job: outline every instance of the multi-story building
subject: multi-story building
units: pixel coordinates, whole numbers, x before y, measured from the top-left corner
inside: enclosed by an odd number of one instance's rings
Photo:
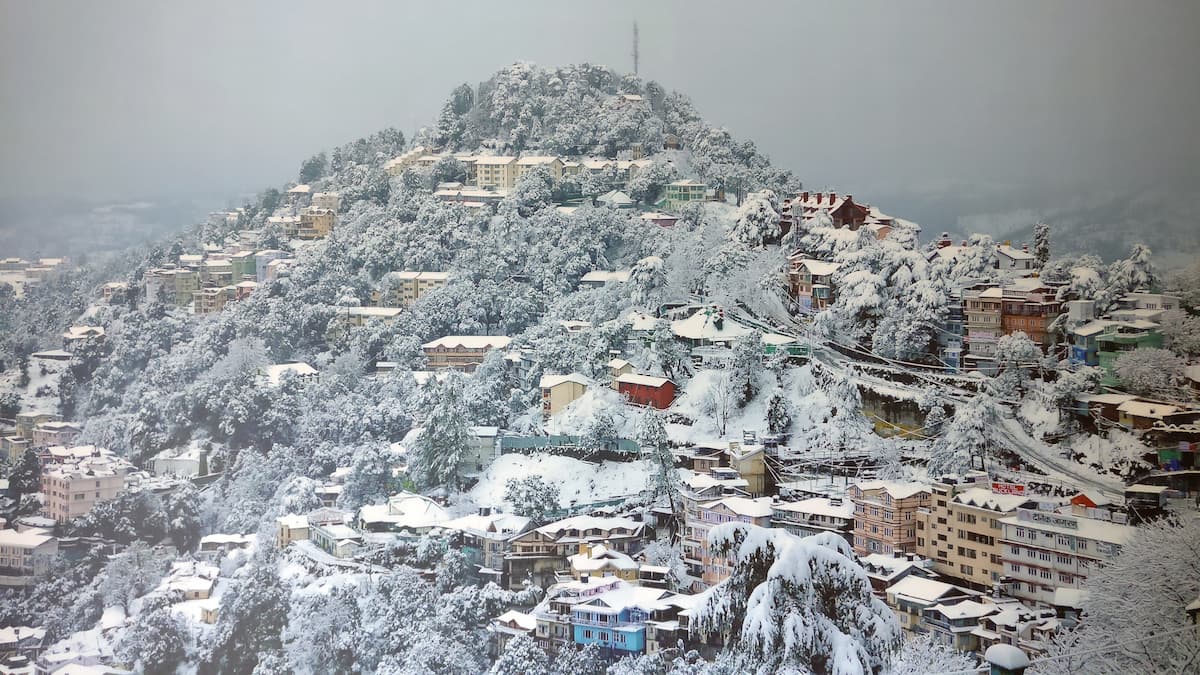
[[[808,536],[825,532],[834,533],[846,539],[848,543],[853,543],[854,514],[854,503],[839,497],[815,497],[794,502],[773,503],[771,527],[784,529],[799,536]]]
[[[1146,321],[1161,322],[1163,313],[1181,308],[1181,299],[1177,296],[1139,291],[1124,295],[1118,302],[1118,306],[1110,311],[1109,315],[1114,319],[1120,321]]]
[[[234,294],[234,286],[207,286],[194,292],[193,297],[193,313],[199,315],[213,314],[221,311]]]
[[[34,439],[34,431],[40,426],[52,422],[59,422],[62,420],[61,416],[55,413],[37,412],[26,411],[17,413],[15,417],[15,431],[17,435],[30,440]]]
[[[261,284],[267,281],[268,264],[274,260],[287,258],[289,255],[286,251],[270,249],[257,252],[253,256],[255,261],[254,272],[256,281]]]
[[[396,157],[389,160],[384,164],[384,168],[387,173],[392,176],[398,176],[402,174],[404,170],[416,164],[417,160],[428,153],[429,149],[422,145],[418,145]]]
[[[938,605],[948,605],[980,596],[979,594],[957,586],[910,573],[885,590],[885,601],[893,611],[902,629],[910,634],[919,634],[927,632],[923,620],[925,611]]]
[[[34,428],[32,443],[33,447],[67,446],[74,442],[82,431],[79,426],[71,423],[51,421],[43,423]]]
[[[602,544],[591,544],[579,553],[568,557],[571,579],[581,581],[587,579],[601,580],[615,577],[634,585],[639,584],[639,575],[640,565],[630,555],[616,551],[612,551]]]
[[[97,448],[93,448],[91,454],[85,458],[67,461],[60,464],[47,466],[43,471],[41,479],[41,491],[44,497],[43,514],[61,523],[66,523],[89,513],[96,503],[116,497],[124,488],[126,476],[132,467],[126,462],[103,452]]]
[[[551,374],[543,375],[539,383],[541,394],[543,419],[548,419],[559,412],[568,405],[582,396],[588,389],[590,382],[586,377],[578,373],[565,374],[567,375]]]
[[[963,295],[967,352],[964,356],[965,367],[992,371],[997,339],[1002,335],[1002,316],[1003,292],[1001,288],[993,286],[983,288],[977,287],[964,290]]]
[[[378,321],[390,325],[394,322],[403,310],[395,307],[360,307],[336,307],[336,316],[342,321],[344,326],[361,327],[373,321]]]
[[[1056,299],[1056,291],[1034,279],[1020,279],[1002,288],[1002,310],[1001,331],[1004,336],[1017,332],[1023,332],[1045,352],[1051,348],[1053,342],[1049,335],[1049,327],[1061,313],[1062,303]]]
[[[551,156],[526,156],[517,160],[515,164],[515,171],[514,182],[522,176],[537,167],[542,166],[547,168],[555,182],[561,180],[563,173],[563,162],[559,158]]]
[[[340,194],[335,192],[320,192],[312,194],[311,207],[315,209],[337,212],[341,203]]]
[[[808,258],[799,254],[789,259],[788,285],[790,294],[797,304],[797,310],[804,313],[816,312],[826,308],[833,300],[833,289],[832,278],[839,266],[837,263],[831,263]]]
[[[850,486],[847,493],[854,504],[855,523],[853,544],[855,552],[860,555],[875,553],[916,553],[916,518],[918,510],[929,505],[931,498],[930,485],[915,482],[870,481]]]
[[[1037,510],[1021,508],[1012,516],[1001,519],[1004,573],[1011,581],[1006,591],[1023,601],[1044,605],[1054,605],[1056,589],[1080,589],[1090,570],[1115,558],[1134,531],[1133,527],[1112,522]]]
[[[664,189],[663,207],[669,211],[678,211],[686,204],[692,202],[701,202],[707,199],[707,184],[691,179],[684,179],[668,183]]]
[[[1163,337],[1156,323],[1142,320],[1127,322],[1111,322],[1096,338],[1096,362],[1104,371],[1101,384],[1105,386],[1118,386],[1121,382],[1115,370],[1117,359],[1126,353],[1137,349],[1158,348],[1163,347]]]
[[[591,544],[602,543],[609,550],[630,554],[640,551],[646,542],[647,535],[644,524],[630,519],[617,517],[573,516],[518,535],[510,540],[510,551],[504,558],[504,572],[510,588],[523,588],[526,581],[546,588],[556,581],[556,572],[567,569],[569,556],[576,554]]]
[[[1035,272],[1035,256],[1028,251],[1027,245],[1019,249],[1006,243],[997,247],[996,251],[995,268],[1004,271],[1013,271],[1020,275],[1028,275]]]
[[[335,225],[336,219],[336,214],[334,210],[315,207],[311,207],[300,215],[299,226],[296,233],[296,238],[307,240],[323,238],[329,235]]]
[[[710,549],[708,539],[708,532],[717,525],[729,522],[741,522],[769,528],[772,514],[772,499],[768,497],[755,499],[744,497],[730,496],[711,501],[685,500],[685,518],[682,544],[685,561],[689,559],[697,563],[702,587],[710,587],[727,578],[732,572],[733,560]]]
[[[428,362],[429,368],[433,370],[446,369],[453,369],[472,373],[492,349],[503,349],[509,345],[511,338],[504,336],[446,336],[421,345]]]
[[[1003,569],[1000,520],[1022,507],[1033,505],[1032,501],[1022,494],[998,494],[993,491],[985,473],[977,472],[963,477],[945,476],[931,486],[932,499],[928,506],[919,510],[917,518],[917,553],[931,560],[935,572],[958,580],[975,589],[988,590],[1001,581]],[[1021,487],[1004,484],[1005,489],[1022,492]]]
[[[204,260],[200,268],[200,282],[202,286],[212,286],[223,287],[233,284],[234,277],[233,262],[227,258],[211,258]]]
[[[0,529],[0,586],[26,586],[48,573],[52,562],[58,553],[58,540],[44,530],[32,529],[21,531],[11,529]]]
[[[379,288],[372,292],[372,300],[376,305],[388,307],[401,307],[415,302],[426,293],[435,289],[443,287],[447,284],[450,277],[449,273],[443,272],[396,271],[385,274]]]
[[[146,299],[152,301],[157,300],[182,307],[186,307],[191,304],[194,292],[199,289],[200,277],[196,271],[184,268],[150,269],[145,275],[144,279]]]
[[[476,185],[481,188],[487,188],[495,190],[510,190],[514,187],[517,173],[516,165],[517,159],[511,156],[492,156],[488,157],[478,157],[474,163],[476,170]]]
[[[440,524],[441,529],[458,533],[460,550],[471,564],[475,565],[483,576],[495,581],[503,587],[508,587],[508,579],[504,577],[505,557],[511,550],[510,542],[514,537],[528,532],[532,524],[531,519],[513,514],[494,512],[487,508],[482,508],[479,513],[460,517]]]

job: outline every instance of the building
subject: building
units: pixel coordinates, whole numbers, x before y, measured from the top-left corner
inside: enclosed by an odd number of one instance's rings
[[[1105,386],[1117,386],[1121,383],[1116,371],[1116,362],[1122,355],[1138,349],[1159,348],[1163,347],[1163,337],[1159,329],[1159,325],[1150,321],[1137,320],[1129,322],[1111,322],[1096,338],[1096,364],[1104,370],[1101,384]]]
[[[582,396],[588,389],[590,382],[586,377],[578,373],[573,373],[564,375],[543,375],[540,381],[543,419],[548,419]]]
[[[384,275],[380,288],[372,293],[372,300],[375,304],[386,307],[401,307],[415,302],[428,292],[446,285],[450,277],[448,272],[439,272],[398,271]]]
[[[597,543],[603,544],[609,550],[633,555],[642,549],[648,536],[644,524],[627,518],[586,516],[586,515],[570,517],[520,534],[510,540],[510,551],[504,558],[504,572],[509,588],[520,589],[527,582],[547,588],[556,581],[555,572],[567,568],[569,556],[577,554],[586,546]]]
[[[708,188],[707,184],[691,179],[684,179],[669,183],[665,186],[662,207],[669,211],[678,212],[682,207],[691,202],[701,202],[707,199],[706,195]]]
[[[729,522],[740,522],[765,527],[770,527],[772,512],[772,500],[769,496],[756,499],[733,496],[707,502],[687,500],[682,545],[684,559],[699,563],[703,587],[710,587],[729,577],[732,572],[734,560],[711,550],[708,543],[708,533],[714,526]]]
[[[19,655],[31,660],[35,660],[43,648],[46,632],[46,628],[23,626],[9,626],[0,629],[0,658],[6,658]]]
[[[885,598],[888,605],[894,612],[903,630],[910,634],[920,634],[926,632],[923,622],[924,611],[935,606],[951,604],[976,597],[980,595],[956,586],[932,579],[910,574],[886,589]]]
[[[474,426],[470,428],[472,440],[459,466],[460,470],[464,476],[479,475],[499,456],[497,440],[500,434],[499,426]]]
[[[581,552],[568,557],[571,580],[582,581],[588,579],[601,580],[599,579],[618,578],[636,586],[639,582],[639,564],[628,554],[617,551],[611,551],[602,544],[592,544],[581,547]]]
[[[613,378],[613,388],[616,388],[615,380],[622,375],[634,372],[634,367],[632,363],[622,358],[613,358],[606,364],[609,370],[610,377]]]
[[[276,544],[280,549],[285,548],[294,541],[309,540],[309,521],[307,516],[302,514],[288,514],[276,518],[277,530]]]
[[[336,224],[336,214],[334,210],[312,207],[301,214],[296,237],[305,240],[319,239],[328,236]]]
[[[633,209],[636,203],[634,199],[624,191],[614,190],[598,196],[594,199],[597,205],[615,209]]]
[[[761,497],[773,493],[775,484],[774,475],[767,467],[765,447],[761,444],[749,443],[730,442],[724,453],[728,461],[728,466],[746,481],[746,490],[751,497]]]
[[[1049,333],[1049,329],[1061,313],[1062,303],[1057,299],[1055,290],[1041,283],[1036,279],[1018,279],[1002,288],[1002,308],[1001,333],[1007,335],[1017,332],[1023,332],[1046,353],[1054,342]]]
[[[392,324],[403,310],[395,307],[338,307],[336,309],[336,315],[342,322],[344,327],[362,327],[373,321],[379,321],[385,324]]]
[[[931,500],[930,486],[915,482],[871,481],[850,486],[847,494],[855,506],[854,549],[857,555],[876,553],[890,554],[895,552],[916,553],[916,518],[918,510],[929,505]]]
[[[794,502],[777,502],[772,505],[771,527],[785,529],[791,533],[802,537],[827,532],[837,534],[853,544],[854,514],[854,503],[839,497],[814,497]]]
[[[1164,417],[1180,412],[1180,408],[1166,404],[1135,399],[1126,401],[1117,406],[1119,424],[1129,430],[1144,430],[1151,429],[1158,422],[1162,422]]]
[[[674,382],[667,378],[628,373],[617,377],[616,382],[618,392],[624,396],[631,404],[656,408],[661,410],[669,407],[676,397],[676,386]]]
[[[525,156],[515,161],[515,174],[513,180],[514,182],[522,176],[537,167],[545,167],[549,172],[555,182],[560,181],[563,175],[563,161],[557,157],[551,156]]]
[[[1118,306],[1110,311],[1111,318],[1120,321],[1144,321],[1161,322],[1164,312],[1181,309],[1181,299],[1176,296],[1141,291],[1127,294],[1118,301]]]
[[[602,287],[609,283],[624,283],[628,282],[631,276],[631,270],[625,270],[607,271],[601,270],[594,270],[584,274],[580,280],[580,287]]]
[[[34,432],[36,428],[44,424],[52,422],[61,422],[61,416],[55,413],[37,412],[26,411],[17,413],[14,420],[16,435],[31,440],[34,438]]]
[[[288,258],[289,254],[280,250],[265,250],[254,253],[255,269],[255,279],[260,285],[268,281],[268,264],[275,260]]]
[[[1035,256],[1028,251],[1028,245],[1024,246],[1019,250],[1006,243],[996,248],[995,268],[1004,271],[1014,271],[1022,276],[1026,276],[1035,272]]]
[[[58,553],[58,540],[44,530],[34,529],[19,531],[12,529],[0,529],[0,586],[23,586],[31,584],[38,578],[46,575]]]
[[[1019,508],[1015,515],[1001,519],[1004,573],[1011,581],[1006,589],[1009,594],[1023,601],[1044,605],[1054,605],[1057,589],[1079,589],[1091,569],[1110,560],[1117,555],[1134,531],[1133,527],[1111,522],[1025,508]]]
[[[336,558],[351,558],[361,545],[363,540],[362,535],[357,531],[344,524],[318,524],[310,523],[309,532],[309,538],[316,547]]]
[[[932,560],[934,572],[959,580],[974,589],[989,590],[999,583],[1004,574],[1001,543],[1002,527],[999,520],[1013,514],[1018,508],[1036,506],[1024,493],[1024,486],[1003,483],[993,487],[985,473],[963,477],[946,476],[932,485],[932,500],[928,506],[919,510],[917,524],[917,553]]]
[[[805,257],[800,253],[789,257],[788,287],[790,295],[796,303],[798,311],[804,313],[816,312],[826,308],[833,300],[833,277],[839,268],[838,264],[821,261]]]
[[[964,356],[965,367],[989,371],[994,369],[994,357],[998,338],[1003,334],[1002,320],[1003,290],[998,287],[981,287],[963,290],[963,299],[965,310],[965,337],[967,352]]]
[[[484,359],[490,350],[507,348],[512,339],[506,336],[446,336],[421,345],[430,369],[435,370],[448,368],[472,373]]]
[[[515,537],[529,531],[533,524],[530,518],[513,514],[494,512],[487,508],[481,508],[479,513],[465,516],[443,522],[440,528],[458,533],[459,549],[484,577],[492,579],[503,587],[508,587],[508,579],[504,577],[505,558],[511,550],[510,541]]]
[[[64,350],[71,351],[78,345],[94,342],[100,342],[104,340],[105,336],[105,329],[100,326],[93,326],[75,325],[69,327],[62,335]]]
[[[606,590],[593,595],[586,595],[569,609],[573,643],[580,647],[596,644],[605,658],[615,659],[647,652],[647,623],[652,622],[665,622],[677,619],[681,610],[692,605],[690,601],[676,601],[677,594],[663,589],[642,587],[617,580]],[[583,588],[597,582],[587,580],[578,582]],[[590,589],[582,588],[585,593]]]
[[[481,188],[489,188],[495,190],[511,190],[515,185],[517,175],[516,158],[511,156],[492,156],[490,157],[478,157],[474,163],[476,171],[476,185]]]
[[[326,210],[336,212],[339,210],[341,202],[340,194],[335,192],[320,192],[312,194],[311,205],[312,209]]]
[[[48,421],[36,426],[33,431],[32,447],[68,446],[73,443],[81,433],[81,427],[72,423],[56,421]]]
[[[384,169],[390,176],[399,176],[408,168],[415,165],[418,159],[428,153],[429,149],[422,145],[418,145],[396,157],[389,160],[384,164]]]
[[[932,565],[930,560],[912,554],[894,553],[890,555],[880,554],[874,554],[858,557],[859,562],[865,571],[871,584],[873,593],[880,598],[885,597],[887,589],[905,577],[911,575],[932,579],[937,576],[931,569]]]
[[[89,513],[96,503],[115,498],[124,489],[126,476],[132,469],[131,465],[94,446],[82,446],[71,451],[86,451],[86,456],[82,458],[72,458],[59,464],[48,465],[43,471],[41,479],[41,490],[44,500],[42,513],[60,523],[66,523]]]
[[[217,287],[211,286],[199,289],[193,293],[193,313],[199,315],[206,315],[220,312],[229,301],[233,299],[235,289],[231,286]]]
[[[983,602],[972,600],[961,600],[947,603],[939,603],[922,611],[921,624],[925,630],[932,635],[935,641],[962,652],[976,652],[980,650],[980,640],[979,629],[981,621],[986,617],[1000,611],[1000,607],[990,602]]]
[[[200,278],[198,272],[190,269],[178,268],[166,268],[148,270],[143,279],[146,300],[151,301],[159,301],[167,304],[185,307],[191,305],[193,293],[199,289]]]
[[[357,522],[359,530],[363,532],[399,534],[408,539],[417,539],[450,520],[449,514],[444,507],[423,496],[407,492],[402,492],[390,497],[385,504],[370,504],[362,506],[359,511]]]
[[[515,637],[522,636],[532,636],[537,626],[537,619],[532,615],[510,610],[491,621],[487,628],[492,637],[490,654],[493,658],[504,652],[509,641]]]
[[[284,381],[285,377],[290,377],[299,383],[301,387],[319,380],[319,372],[309,364],[301,362],[278,364],[263,366],[258,369],[258,381],[260,386],[269,387],[277,387]]]
[[[234,285],[246,281],[257,281],[257,263],[254,251],[240,251],[231,255],[229,259],[232,270],[232,284]]]

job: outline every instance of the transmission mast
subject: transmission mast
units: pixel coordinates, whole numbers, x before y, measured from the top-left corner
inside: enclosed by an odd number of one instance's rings
[[[639,34],[637,22],[635,21],[633,25],[633,50],[632,54],[633,58],[633,67],[635,76],[639,75]]]

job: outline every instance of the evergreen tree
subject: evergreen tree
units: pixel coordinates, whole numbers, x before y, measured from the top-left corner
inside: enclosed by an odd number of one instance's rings
[[[422,430],[415,443],[413,463],[420,483],[426,486],[446,486],[456,490],[461,489],[462,481],[460,466],[470,446],[472,440],[464,397],[464,377],[453,371],[442,383],[436,384],[433,393],[433,404]]]
[[[520,635],[509,640],[499,658],[489,671],[490,675],[550,675],[549,660],[545,653],[534,641],[530,636]]]
[[[206,652],[199,671],[202,675],[220,673],[245,673],[253,671],[261,654],[283,648],[281,635],[288,618],[290,594],[280,581],[274,559],[254,560],[233,586],[223,596],[216,626],[206,646]]]
[[[1034,226],[1033,237],[1034,235],[1034,254],[1036,265],[1038,270],[1043,270],[1050,258],[1050,225],[1040,222]]]
[[[781,434],[786,432],[790,426],[792,420],[789,402],[781,390],[776,389],[771,395],[768,401],[766,413],[766,420],[768,432],[772,434]]]
[[[737,338],[734,343],[732,360],[730,368],[732,385],[738,405],[743,406],[751,400],[758,392],[760,384],[760,377],[763,371],[762,356],[763,347],[761,331],[756,330],[748,334]]]
[[[535,474],[521,478],[510,478],[505,485],[504,500],[510,504],[514,513],[527,517],[538,523],[545,523],[548,515],[560,508],[560,491],[558,485],[547,481],[540,475]]]

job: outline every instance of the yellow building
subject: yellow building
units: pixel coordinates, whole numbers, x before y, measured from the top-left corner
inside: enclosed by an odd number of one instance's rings
[[[736,443],[731,443],[726,453],[730,461],[730,467],[736,470],[741,477],[747,481],[746,491],[753,497],[760,497],[766,495],[768,491],[768,475],[763,445],[743,445]]]
[[[478,187],[499,190],[510,190],[514,187],[517,172],[516,167],[517,158],[510,156],[493,156],[491,157],[480,157],[475,160],[476,174],[476,183]]]
[[[324,238],[331,232],[335,224],[336,217],[334,211],[326,209],[311,208],[300,215],[299,227],[296,234],[297,238],[308,240]]]
[[[415,164],[418,159],[427,154],[428,150],[425,146],[419,146],[407,151],[385,163],[384,168],[387,173],[392,176],[398,176],[404,172],[404,170]]]
[[[540,385],[542,396],[542,411],[544,419],[548,419],[579,398],[585,393],[589,385],[589,380],[578,372],[565,375],[543,375],[540,381]]]
[[[581,544],[579,553],[568,558],[573,580],[582,581],[585,576],[590,580],[595,580],[615,577],[636,585],[639,583],[639,564],[628,555],[618,551],[611,551],[603,544]]]
[[[987,475],[982,472],[975,472],[964,477],[946,476],[931,487],[932,498],[929,504],[918,511],[916,553],[931,560],[935,572],[963,581],[972,588],[986,590],[999,582],[1003,572],[1002,528],[1001,519],[1014,514],[1018,508],[1028,505],[1031,500],[1023,495],[993,493]]]
[[[446,272],[433,272],[399,271],[386,274],[380,289],[372,292],[372,300],[378,305],[384,307],[399,307],[413,303],[428,292],[445,286],[451,276]]]
[[[514,178],[514,182],[529,171],[539,166],[543,166],[548,169],[555,182],[562,180],[564,164],[559,158],[551,156],[527,156],[517,160],[515,166],[516,172]]]
[[[492,349],[503,349],[509,345],[511,338],[504,336],[445,336],[422,345],[422,350],[426,357],[430,370],[453,369],[472,373]]]

